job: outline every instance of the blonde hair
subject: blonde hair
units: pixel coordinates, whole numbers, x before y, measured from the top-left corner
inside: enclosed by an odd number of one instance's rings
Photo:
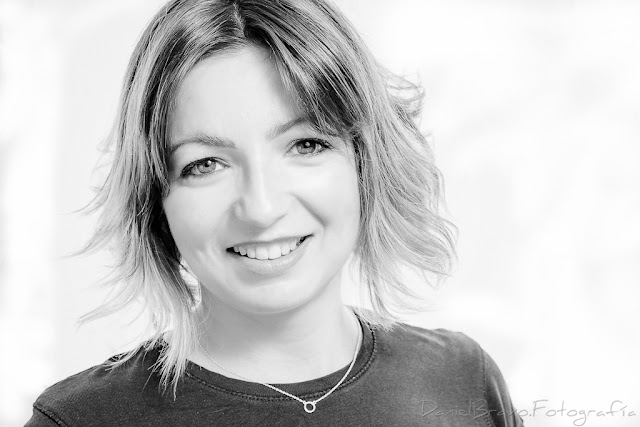
[[[187,356],[197,343],[197,313],[191,309],[197,302],[197,290],[184,278],[181,256],[173,240],[161,205],[169,190],[167,175],[167,127],[179,84],[197,62],[218,52],[254,44],[269,49],[285,87],[318,130],[352,138],[359,179],[361,218],[358,243],[352,256],[372,311],[355,307],[361,318],[374,327],[391,329],[398,320],[392,310],[417,297],[403,281],[401,267],[408,267],[420,273],[431,286],[426,274],[435,275],[438,281],[449,274],[455,255],[455,227],[441,215],[444,201],[442,176],[434,163],[432,149],[414,121],[421,111],[422,89],[378,65],[350,23],[333,5],[323,0],[171,0],[154,16],[139,40],[128,65],[117,116],[109,139],[114,156],[110,172],[90,207],[90,212],[101,210],[100,221],[84,251],[110,247],[116,258],[116,265],[106,282],[118,291],[102,305],[79,319],[82,323],[111,314],[140,299],[151,317],[152,338],[111,363],[114,368],[130,359],[138,350],[155,346],[167,329],[172,328],[172,341],[164,346],[156,366],[160,373],[163,392],[172,385],[174,398],[178,382],[186,368]]]

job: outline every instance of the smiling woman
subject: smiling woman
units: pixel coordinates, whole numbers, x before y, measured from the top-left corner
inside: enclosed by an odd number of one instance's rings
[[[92,206],[101,210],[101,222],[86,251],[108,245],[119,256],[112,283],[121,292],[85,317],[85,321],[117,311],[134,300],[142,300],[152,319],[153,336],[130,351],[53,385],[37,399],[29,425],[404,425],[521,425],[498,367],[474,340],[458,332],[425,329],[400,323],[393,311],[415,297],[399,274],[404,266],[440,278],[448,275],[454,255],[454,226],[441,216],[442,180],[429,146],[413,120],[420,111],[421,89],[379,67],[346,18],[328,2],[317,0],[171,0],[148,24],[130,61],[112,137],[115,155],[110,174]],[[370,308],[344,305],[341,299],[341,272],[352,256]]]
[[[340,301],[339,272],[356,244],[360,218],[358,180],[354,157],[345,139],[326,136],[300,117],[302,113],[287,93],[268,50],[253,45],[202,60],[188,74],[178,90],[169,128],[169,146],[175,148],[169,162],[170,191],[163,201],[163,209],[174,241],[185,263],[215,301],[245,312],[268,314],[296,311],[301,307],[319,304],[317,295],[331,293],[330,301]],[[214,329],[223,330],[227,320],[217,319]],[[295,369],[287,369],[289,375],[295,375]],[[303,379],[307,368],[298,374]],[[208,142],[225,141],[224,145]],[[201,135],[207,135],[205,145]]]

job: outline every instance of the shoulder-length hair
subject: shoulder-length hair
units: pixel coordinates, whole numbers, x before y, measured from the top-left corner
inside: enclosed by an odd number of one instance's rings
[[[358,242],[352,258],[364,291],[360,294],[370,303],[371,310],[355,308],[362,319],[371,325],[389,330],[399,321],[392,308],[404,306],[418,297],[404,281],[400,270],[407,267],[422,274],[427,284],[433,285],[427,274],[439,280],[450,273],[455,255],[455,226],[440,215],[444,205],[442,177],[434,162],[432,149],[414,121],[421,111],[422,89],[378,65],[349,21],[331,4],[324,0],[171,0],[155,15],[140,38],[130,60],[123,85],[118,113],[109,139],[113,156],[110,172],[89,209],[101,211],[100,221],[85,251],[110,246],[117,262],[106,282],[118,291],[100,306],[79,319],[83,323],[115,312],[140,299],[151,318],[152,338],[111,363],[113,368],[129,360],[139,349],[155,346],[168,328],[172,330],[171,342],[164,346],[156,367],[160,372],[163,392],[172,385],[174,396],[187,362],[187,356],[197,343],[197,292],[183,275],[183,264],[163,212],[162,201],[170,189],[168,178],[167,129],[179,85],[189,71],[202,59],[223,51],[254,44],[269,50],[285,87],[317,130],[352,139],[358,174],[361,211]]]

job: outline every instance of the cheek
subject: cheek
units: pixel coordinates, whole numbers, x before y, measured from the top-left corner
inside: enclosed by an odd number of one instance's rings
[[[222,213],[215,197],[207,196],[206,191],[188,190],[182,187],[171,191],[169,195],[162,203],[172,236],[182,255],[186,257],[191,253],[206,250],[207,239],[216,233]]]
[[[322,223],[335,233],[350,241],[351,235],[357,231],[360,218],[360,206],[358,182],[358,177],[354,167],[345,158],[345,162],[336,162],[330,168],[326,168],[313,174],[313,177],[305,181],[307,186],[306,191],[310,197],[313,208]]]

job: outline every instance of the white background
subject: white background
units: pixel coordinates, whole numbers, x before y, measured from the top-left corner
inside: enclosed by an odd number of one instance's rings
[[[444,173],[450,216],[460,229],[458,270],[442,291],[434,295],[435,310],[410,319],[412,324],[461,330],[477,340],[499,365],[527,426],[639,426],[640,414],[640,176],[640,2],[608,0],[465,1],[461,0],[372,1],[342,0],[336,3],[351,18],[377,57],[393,71],[420,78],[428,94],[422,128],[432,133],[438,164]],[[0,425],[22,425],[30,415],[32,402],[46,387],[130,347],[141,328],[129,315],[104,319],[77,330],[75,320],[102,300],[107,292],[96,287],[110,260],[105,254],[67,259],[62,256],[76,249],[88,238],[96,219],[72,213],[92,199],[91,185],[98,185],[101,177],[92,172],[99,158],[98,143],[105,138],[116,108],[120,83],[137,37],[160,4],[160,0],[63,0],[39,1],[3,0],[0,9]],[[550,409],[607,411],[617,399],[626,412],[602,417],[546,413]],[[547,407],[531,415],[535,402]]]

